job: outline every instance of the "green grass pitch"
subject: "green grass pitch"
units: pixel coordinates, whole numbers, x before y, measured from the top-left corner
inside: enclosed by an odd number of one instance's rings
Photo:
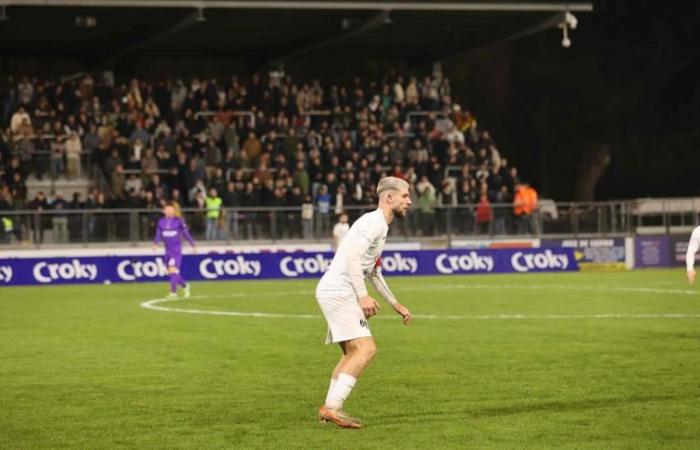
[[[140,308],[142,302],[164,296],[166,283],[0,289],[0,448],[409,448],[700,448],[700,292],[686,285],[682,270],[638,272],[390,278],[389,283],[401,301],[419,316],[411,326],[403,326],[383,301],[380,316],[369,320],[380,351],[346,403],[347,410],[365,421],[363,430],[343,430],[316,422],[316,413],[325,395],[330,372],[340,353],[335,346],[324,346],[325,326],[313,296],[315,280],[193,283],[193,299],[157,303],[156,307],[198,310],[202,315]],[[281,314],[278,318],[216,315],[233,311]],[[306,318],[283,315],[313,315]]]

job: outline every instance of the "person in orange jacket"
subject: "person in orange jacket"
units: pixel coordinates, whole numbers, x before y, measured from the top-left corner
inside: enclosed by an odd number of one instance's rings
[[[518,233],[524,234],[527,233],[536,234],[536,230],[535,213],[537,209],[538,197],[537,191],[526,182],[523,182],[515,186],[515,194],[513,204],[513,210],[518,226]]]

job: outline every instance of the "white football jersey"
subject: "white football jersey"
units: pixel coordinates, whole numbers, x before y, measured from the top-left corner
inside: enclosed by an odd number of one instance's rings
[[[686,259],[687,271],[691,271],[694,269],[695,257],[696,253],[700,247],[700,225],[693,230],[689,241],[686,255]]]
[[[384,247],[388,231],[388,226],[382,210],[378,209],[372,212],[367,213],[354,222],[340,244],[330,265],[328,270],[321,279],[316,290],[317,297],[329,297],[340,296],[348,298],[356,298],[349,270],[348,254],[355,249],[359,248],[363,249],[360,258],[362,272],[365,278],[372,274],[378,259]]]

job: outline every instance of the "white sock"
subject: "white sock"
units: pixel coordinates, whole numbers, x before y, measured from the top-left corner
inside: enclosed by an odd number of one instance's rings
[[[350,394],[356,383],[356,378],[346,373],[341,373],[331,386],[328,393],[325,404],[328,409],[339,409],[343,407],[344,402]]]
[[[325,402],[326,406],[327,405],[332,392],[334,387],[337,382],[337,380],[333,378],[331,378]]]

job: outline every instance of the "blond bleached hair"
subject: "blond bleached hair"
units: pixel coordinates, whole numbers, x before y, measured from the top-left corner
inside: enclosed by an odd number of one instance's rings
[[[382,198],[385,193],[392,191],[397,191],[405,188],[408,189],[409,185],[406,181],[402,179],[397,177],[389,176],[390,177],[385,177],[380,180],[377,187],[377,193],[379,198]]]

